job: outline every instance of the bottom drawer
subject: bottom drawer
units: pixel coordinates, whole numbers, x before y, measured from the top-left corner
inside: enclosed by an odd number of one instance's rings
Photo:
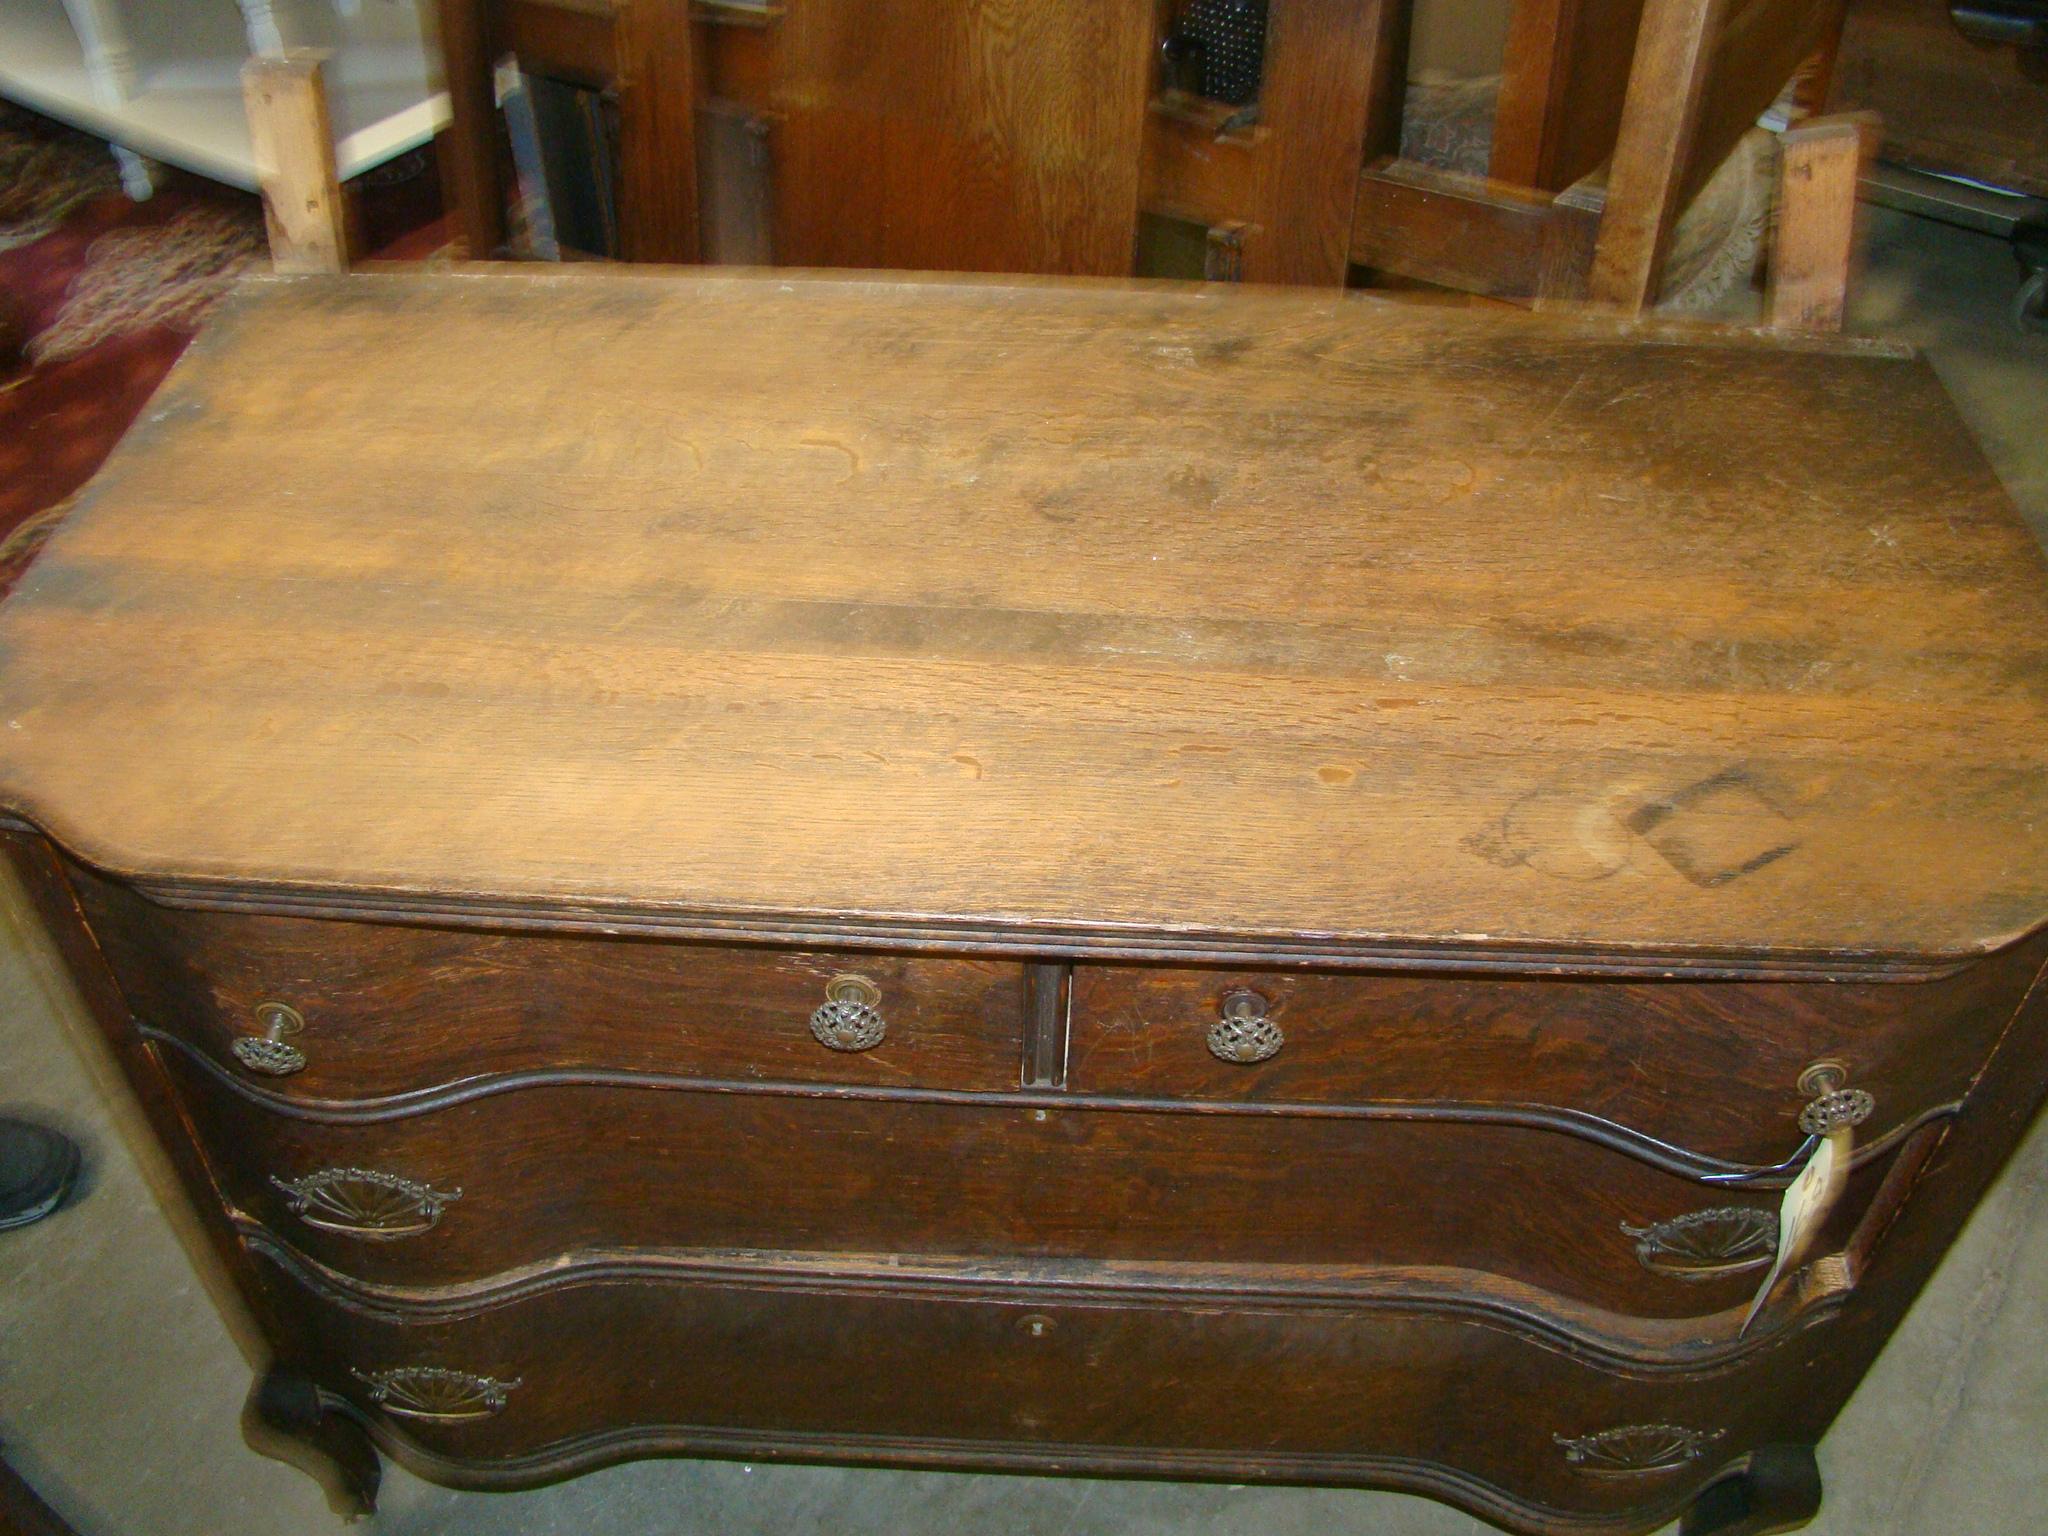
[[[314,1293],[269,1267],[282,1360],[353,1403],[397,1451],[442,1481],[518,1487],[634,1455],[672,1451],[1369,1483],[1433,1492],[1501,1521],[1553,1529],[1599,1519],[1603,1530],[1653,1529],[1733,1457],[1775,1436],[1771,1403],[1741,1389],[1798,1375],[1782,1346],[1763,1346],[1734,1369],[1689,1376],[1603,1370],[1548,1345],[1453,1317],[1381,1310],[1219,1304],[1216,1298],[1080,1298],[1042,1286],[940,1295],[814,1275],[691,1278],[603,1275],[443,1304],[426,1314]]]

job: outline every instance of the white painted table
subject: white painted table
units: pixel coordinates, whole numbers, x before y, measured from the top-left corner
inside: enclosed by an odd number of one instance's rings
[[[351,177],[429,141],[450,116],[437,53],[429,47],[415,0],[4,0],[0,0],[0,94],[111,141],[129,195],[143,199],[152,189],[149,160],[165,162],[252,191],[259,184],[238,76],[248,54],[280,52],[286,46],[328,49],[326,75],[340,177]]]

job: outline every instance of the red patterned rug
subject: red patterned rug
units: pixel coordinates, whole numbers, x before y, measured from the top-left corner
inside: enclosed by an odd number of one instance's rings
[[[81,488],[105,459],[234,278],[266,260],[260,203],[254,196],[180,173],[166,172],[156,196],[137,204],[123,194],[104,143],[0,102],[0,593],[10,590]],[[428,254],[438,242],[439,197],[431,155],[420,150],[357,183],[362,244],[385,255]]]

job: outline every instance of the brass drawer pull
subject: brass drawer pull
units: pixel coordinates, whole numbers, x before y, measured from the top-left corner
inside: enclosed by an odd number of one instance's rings
[[[1866,1090],[1846,1088],[1847,1070],[1840,1062],[1824,1061],[1811,1065],[1801,1075],[1796,1086],[1800,1091],[1814,1096],[1800,1113],[1798,1125],[1808,1136],[1821,1137],[1835,1131],[1860,1125],[1875,1111],[1875,1099]]]
[[[1635,1255],[1646,1270],[1683,1281],[1707,1281],[1769,1265],[1776,1253],[1779,1221],[1776,1212],[1748,1207],[1719,1207],[1695,1211],[1642,1228],[1622,1223],[1621,1232],[1635,1241]]]
[[[1271,1018],[1267,999],[1255,991],[1239,990],[1228,993],[1222,1000],[1220,1016],[1207,1032],[1207,1048],[1218,1059],[1235,1064],[1253,1064],[1272,1058],[1284,1045],[1284,1034]]]
[[[879,987],[865,976],[842,974],[831,979],[826,986],[826,1002],[813,1013],[810,1020],[811,1033],[823,1045],[832,1050],[846,1052],[866,1051],[881,1043],[886,1034],[887,1022],[879,1010],[881,995]]]
[[[461,1197],[460,1189],[440,1191],[424,1183],[375,1170],[335,1166],[290,1181],[273,1175],[270,1182],[287,1196],[288,1209],[311,1227],[373,1241],[386,1241],[425,1232],[437,1223],[445,1206]]]
[[[394,1417],[447,1422],[472,1420],[493,1415],[506,1407],[506,1394],[522,1384],[522,1378],[507,1380],[436,1366],[408,1366],[367,1373],[353,1368],[350,1373],[366,1384],[371,1401]]]
[[[1708,1448],[1723,1437],[1725,1430],[1702,1431],[1671,1424],[1627,1425],[1580,1437],[1553,1435],[1553,1441],[1563,1449],[1566,1462],[1580,1471],[1601,1477],[1623,1477],[1674,1470],[1701,1458]]]
[[[231,1044],[232,1053],[246,1069],[269,1076],[285,1076],[300,1072],[307,1064],[307,1057],[301,1049],[288,1043],[285,1037],[297,1034],[304,1029],[304,1019],[295,1008],[281,1002],[264,1002],[254,1009],[255,1021],[263,1034],[238,1036]]]

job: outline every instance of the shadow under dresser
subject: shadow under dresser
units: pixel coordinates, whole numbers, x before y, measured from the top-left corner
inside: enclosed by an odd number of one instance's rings
[[[2048,571],[1924,363],[1888,349],[1249,289],[664,273],[470,273],[251,281],[226,305],[0,614],[0,833],[272,1355],[250,1404],[357,1511],[374,1501],[381,1452],[453,1485],[511,1488],[658,1452],[1358,1484],[1422,1491],[1521,1532],[1764,1532],[1808,1519],[1821,1497],[1812,1451],[2048,1091]]]

